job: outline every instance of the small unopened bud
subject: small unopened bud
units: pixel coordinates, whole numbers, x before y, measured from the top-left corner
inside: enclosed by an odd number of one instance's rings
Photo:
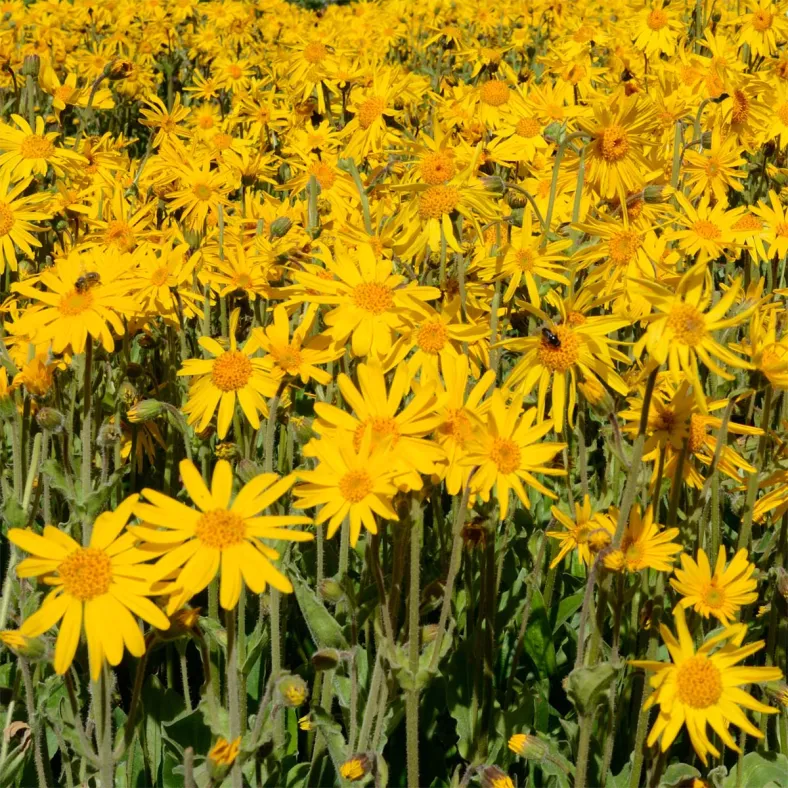
[[[127,378],[131,380],[135,380],[145,373],[145,370],[143,366],[134,362],[130,362],[126,367],[126,374]]]
[[[421,635],[423,645],[427,645],[435,640],[438,630],[438,625],[434,624],[428,624],[423,627]]]
[[[0,631],[0,641],[15,653],[32,660],[36,660],[44,656],[45,650],[43,642],[38,638],[31,638],[23,635],[17,630]]]
[[[303,731],[308,731],[312,730],[312,722],[310,714],[307,714],[299,718],[298,723],[299,729]]]
[[[40,57],[35,54],[24,56],[23,66],[20,73],[24,76],[30,76],[34,78],[38,77],[40,69]]]
[[[59,434],[63,428],[65,420],[62,414],[54,408],[44,407],[39,410],[36,415],[36,420],[40,428],[54,434]]]
[[[612,413],[614,406],[612,398],[603,384],[595,378],[590,378],[578,384],[578,387],[593,411],[598,415],[604,417],[608,416]]]
[[[96,439],[97,445],[102,448],[107,448],[121,441],[122,437],[122,431],[118,426],[109,422],[105,422],[100,428]]]
[[[316,671],[321,671],[332,670],[338,665],[340,658],[340,653],[335,649],[331,648],[319,649],[314,653],[311,659],[312,664]]]
[[[336,580],[329,578],[322,581],[319,586],[319,592],[322,598],[327,601],[334,604],[338,603],[344,597],[344,592],[340,585]]]
[[[508,205],[512,208],[525,208],[528,199],[520,192],[511,189],[506,192],[505,198]]]
[[[317,211],[320,216],[325,216],[331,213],[332,207],[330,201],[324,198],[320,197],[317,201]]]
[[[242,482],[246,484],[263,472],[261,467],[253,461],[246,458],[241,458],[236,467],[236,472]]]
[[[643,200],[649,204],[655,204],[664,203],[667,197],[667,193],[664,186],[650,184],[645,187],[643,191]]]
[[[369,757],[365,754],[355,754],[340,766],[340,774],[346,780],[352,782],[357,782],[365,778],[371,771],[372,763]]]
[[[269,233],[271,239],[278,238],[283,238],[288,233],[292,226],[292,222],[290,218],[284,216],[280,216],[271,223]]]
[[[504,179],[499,176],[483,176],[480,180],[485,189],[494,193],[501,195],[505,193],[507,188]]]
[[[618,572],[624,569],[626,561],[626,557],[622,550],[612,550],[608,555],[604,557],[604,566],[608,569]]]
[[[128,419],[133,423],[140,423],[149,421],[156,418],[162,414],[165,408],[164,404],[155,399],[147,399],[141,401],[128,410]]]
[[[239,737],[232,742],[220,737],[208,754],[208,760],[209,774],[214,781],[221,781],[238,756],[240,749],[241,738]]]
[[[515,788],[512,780],[501,769],[496,766],[486,766],[481,773],[481,784],[482,788]]]
[[[280,695],[285,706],[293,708],[301,706],[306,700],[308,696],[308,689],[306,683],[300,676],[294,675],[286,675],[280,679],[277,688]]]
[[[236,444],[231,442],[221,442],[216,445],[215,454],[218,459],[229,461],[233,461],[239,454],[239,450]]]
[[[508,744],[509,750],[522,757],[535,760],[542,760],[545,755],[548,751],[547,745],[535,736],[520,733],[514,735],[509,739]]]

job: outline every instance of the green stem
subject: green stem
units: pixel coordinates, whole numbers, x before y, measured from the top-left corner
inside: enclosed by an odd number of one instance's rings
[[[230,738],[232,742],[241,735],[241,727],[239,698],[236,629],[236,609],[225,610],[227,644],[226,661],[226,674],[229,720]],[[237,758],[232,765],[231,773],[233,788],[242,788],[243,780],[241,770],[241,760]]]
[[[44,788],[54,783],[48,774],[49,758],[44,759],[47,745],[46,737],[42,737],[42,725],[43,715],[37,714],[35,706],[35,694],[28,661],[25,657],[19,657],[18,664],[23,677],[25,692],[26,710],[29,724],[32,730],[34,761],[39,788]]]
[[[271,675],[275,686],[281,671],[281,593],[276,589],[270,586],[270,603],[269,607],[270,615],[271,639]],[[275,750],[279,751],[284,742],[283,715],[281,709],[276,709],[273,716],[273,738]]]
[[[82,445],[82,457],[81,472],[82,494],[83,500],[86,500],[91,490],[92,441],[91,422],[91,385],[93,350],[92,338],[88,333],[85,349],[83,386],[83,415],[81,441]],[[89,544],[93,524],[86,520],[83,523],[82,540],[85,547]]]
[[[409,622],[409,636],[408,650],[410,679],[414,686],[406,694],[406,751],[408,784],[409,788],[419,788],[419,691],[416,684],[419,665],[420,647],[419,649],[420,569],[421,538],[423,519],[421,502],[415,495],[412,499],[411,512],[410,564],[409,571],[409,598],[408,602]]]

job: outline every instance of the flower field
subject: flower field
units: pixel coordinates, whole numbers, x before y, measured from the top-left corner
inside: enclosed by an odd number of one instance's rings
[[[402,786],[606,788],[788,788],[788,187],[788,3],[767,0],[418,2],[290,3],[283,0],[3,0],[0,15],[0,787]]]

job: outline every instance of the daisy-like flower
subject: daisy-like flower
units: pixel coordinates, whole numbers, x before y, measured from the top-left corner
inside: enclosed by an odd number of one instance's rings
[[[398,489],[393,482],[394,472],[392,451],[388,440],[373,446],[372,427],[364,428],[358,449],[354,449],[352,436],[345,432],[330,440],[322,440],[315,443],[313,454],[320,462],[314,470],[297,471],[296,476],[305,483],[294,488],[295,506],[306,509],[321,506],[314,523],[319,525],[328,521],[327,535],[330,539],[339,528],[345,518],[349,517],[350,543],[355,548],[362,526],[371,533],[377,534],[376,514],[387,520],[399,520],[391,502]]]
[[[377,259],[371,245],[361,245],[355,257],[339,248],[335,259],[326,253],[324,260],[326,269],[337,278],[327,278],[304,272],[295,272],[294,279],[307,287],[302,299],[311,303],[335,305],[325,316],[325,322],[329,329],[328,334],[337,345],[344,345],[350,338],[353,355],[363,357],[372,354],[382,357],[390,351],[396,330],[401,323],[403,312],[415,301],[429,301],[440,297],[440,291],[434,287],[405,283],[405,278],[392,272],[391,260]]]
[[[788,35],[788,21],[785,16],[786,10],[786,3],[776,3],[771,0],[750,0],[747,4],[749,12],[740,17],[741,29],[739,40],[739,45],[748,44],[753,55],[768,57],[776,52],[779,43],[783,43]]]
[[[662,531],[660,525],[654,522],[652,505],[648,506],[642,515],[639,504],[635,504],[630,513],[629,521],[623,537],[620,549],[612,551],[605,559],[605,564],[608,568],[636,573],[648,568],[667,572],[671,571],[675,554],[681,552],[683,546],[673,541],[679,534],[679,528],[669,528]],[[611,506],[610,515],[612,520],[617,521],[619,513],[617,508]]]
[[[182,218],[192,230],[203,231],[208,215],[217,216],[219,205],[228,206],[228,195],[232,188],[228,173],[222,170],[212,170],[210,159],[205,159],[193,165],[182,167],[178,178],[179,186],[166,195],[170,210],[182,210]]]
[[[736,368],[750,368],[750,364],[735,355],[713,338],[713,332],[742,323],[755,308],[755,304],[728,318],[724,317],[735,302],[741,288],[741,281],[736,279],[715,305],[711,306],[713,290],[706,264],[699,262],[684,274],[674,290],[647,280],[638,280],[644,296],[658,311],[647,317],[649,324],[647,333],[638,343],[636,350],[645,344],[653,360],[660,364],[667,360],[670,373],[677,382],[685,375],[691,380],[699,407],[705,413],[706,405],[698,370],[698,358],[713,372],[726,380],[733,380],[733,376],[724,370],[712,357]]]
[[[32,181],[31,177],[24,178],[11,188],[10,183],[10,171],[0,168],[0,275],[4,272],[7,264],[13,272],[17,270],[17,261],[16,246],[25,255],[32,258],[34,254],[32,247],[40,247],[41,243],[31,233],[40,229],[30,222],[48,219],[49,213],[37,209],[47,197],[42,193],[24,196],[24,193]]]
[[[240,309],[234,309],[230,317],[229,326],[229,349],[225,348],[214,338],[202,336],[198,341],[201,347],[215,358],[197,359],[186,359],[177,374],[181,376],[196,376],[195,380],[190,383],[189,398],[183,409],[189,424],[198,424],[197,432],[206,429],[218,407],[217,433],[220,440],[226,436],[233,419],[237,401],[252,427],[257,430],[260,426],[259,413],[268,416],[268,408],[265,398],[271,398],[276,394],[277,384],[268,371],[262,358],[251,358],[256,347],[251,347],[248,340],[243,348],[238,347],[235,334],[240,316]]]
[[[101,514],[94,523],[89,545],[83,548],[67,534],[51,526],[45,526],[43,535],[35,534],[32,530],[12,529],[8,531],[8,540],[34,556],[22,561],[17,568],[19,578],[39,577],[52,588],[38,611],[24,621],[18,632],[25,637],[36,637],[60,622],[54,657],[54,667],[57,674],[64,674],[72,664],[83,630],[87,639],[91,678],[98,680],[105,658],[113,667],[121,662],[125,648],[138,658],[145,652],[145,643],[136,616],[160,629],[168,629],[169,621],[162,611],[147,598],[152,595],[152,566],[143,564],[152,556],[134,546],[138,539],[130,532],[122,533],[138,497],[134,495],[125,500],[115,511]]]
[[[557,566],[570,551],[577,550],[580,561],[589,567],[595,555],[610,544],[615,531],[615,524],[606,512],[593,512],[589,495],[585,496],[582,504],[575,503],[575,520],[555,506],[551,507],[551,515],[566,529],[562,531],[546,531],[548,537],[560,540],[559,551],[550,566],[551,569]]]
[[[641,10],[636,17],[633,35],[634,45],[648,56],[664,54],[671,55],[675,52],[678,38],[683,28],[679,9],[664,4],[660,1]]]
[[[232,741],[219,737],[214,745],[208,754],[209,761],[216,767],[228,767],[233,764],[240,752],[241,736]]]
[[[775,472],[761,482],[758,486],[765,488],[777,485],[774,489],[764,495],[756,502],[753,513],[753,519],[757,522],[762,522],[767,514],[771,513],[771,522],[777,522],[788,509],[788,471],[780,470]]]
[[[262,512],[279,500],[295,482],[294,475],[281,479],[274,473],[259,474],[249,482],[233,497],[233,469],[227,461],[219,460],[214,469],[209,490],[192,461],[184,460],[180,464],[181,480],[198,511],[153,489],[144,489],[142,494],[148,503],[138,502],[133,509],[144,525],[129,527],[135,536],[143,541],[148,554],[161,556],[154,566],[155,578],[162,579],[176,573],[168,589],[171,595],[166,611],[171,614],[193,596],[202,591],[220,571],[220,605],[227,610],[234,608],[238,601],[243,581],[254,594],[262,593],[269,584],[283,593],[293,592],[292,582],[271,563],[279,558],[279,553],[263,541],[310,541],[314,536],[310,533],[284,527],[312,523],[306,516],[262,516]]]
[[[145,98],[145,106],[140,109],[141,124],[156,131],[152,146],[157,147],[166,141],[175,141],[179,138],[188,138],[191,134],[182,124],[190,114],[190,109],[181,105],[181,99],[180,94],[176,94],[172,110],[168,110],[163,101],[157,95],[150,95]]]
[[[674,217],[685,228],[665,233],[667,240],[678,240],[678,248],[690,256],[697,255],[697,263],[705,263],[720,256],[736,245],[736,234],[732,228],[744,214],[744,208],[740,207],[727,211],[725,202],[718,202],[710,208],[710,194],[705,194],[696,208],[681,192],[676,192],[675,196],[683,210]]]
[[[735,137],[724,138],[717,127],[712,133],[711,146],[709,150],[700,152],[690,149],[685,152],[684,161],[684,169],[687,185],[691,188],[688,197],[691,201],[702,195],[713,194],[717,202],[727,205],[729,189],[738,192],[743,190],[742,180],[746,179],[747,173],[743,166],[747,163],[741,154],[743,150]]]
[[[766,205],[763,201],[759,201],[757,206],[752,211],[766,222],[766,227],[759,237],[767,244],[769,257],[777,256],[782,259],[788,252],[788,216],[776,193],[770,189],[769,194],[770,207]]]
[[[687,728],[693,747],[704,764],[708,764],[708,754],[718,758],[721,754],[708,737],[707,724],[711,726],[722,742],[738,753],[740,749],[728,730],[731,723],[755,738],[763,738],[763,734],[747,718],[740,707],[767,714],[775,714],[780,710],[758,702],[740,687],[744,685],[781,680],[783,671],[775,667],[747,667],[736,664],[765,646],[764,640],[741,646],[748,630],[745,624],[734,624],[720,633],[708,637],[697,651],[686,623],[684,609],[679,605],[674,611],[677,638],[665,625],[660,625],[660,632],[670,654],[671,662],[636,660],[629,664],[657,673],[648,681],[654,690],[645,702],[644,709],[659,705],[659,715],[646,741],[649,747],[661,739],[661,751],[666,752],[683,726]]]
[[[54,266],[45,270],[37,278],[48,290],[39,289],[30,281],[16,282],[11,289],[45,306],[41,309],[27,309],[16,325],[19,332],[31,336],[36,344],[51,341],[54,353],[62,353],[69,345],[73,353],[83,353],[88,335],[101,342],[108,353],[114,349],[113,331],[119,336],[123,336],[124,328],[121,317],[129,317],[137,311],[137,304],[129,295],[129,280],[124,277],[135,263],[129,254],[115,260],[113,266],[106,265],[104,258],[91,250],[58,258]]]
[[[788,333],[777,339],[777,310],[772,310],[767,311],[757,310],[752,314],[749,333],[749,342],[742,342],[734,346],[736,350],[749,356],[753,367],[761,372],[773,388],[785,390],[788,386]]]
[[[253,330],[247,346],[249,353],[260,347],[267,353],[263,360],[266,367],[277,380],[286,377],[299,377],[305,385],[311,378],[326,386],[332,379],[331,374],[315,365],[328,363],[344,355],[344,347],[333,344],[328,337],[321,335],[307,339],[317,314],[317,305],[311,305],[290,339],[290,323],[285,306],[279,305],[274,309],[273,322],[265,328],[257,328]]]
[[[725,627],[729,626],[740,608],[757,600],[757,582],[752,576],[756,568],[753,563],[748,562],[746,549],[739,550],[726,568],[726,548],[721,544],[713,574],[707,555],[702,548],[698,549],[697,562],[685,552],[680,557],[682,568],[674,569],[675,579],[669,580],[674,589],[683,596],[678,605],[685,609],[691,607],[705,618],[713,615]]]
[[[550,498],[556,499],[556,495],[535,478],[534,473],[549,475],[564,475],[565,471],[548,465],[566,445],[554,442],[538,443],[553,427],[552,420],[537,422],[537,412],[534,407],[524,411],[519,397],[507,408],[500,390],[495,390],[492,395],[485,428],[476,435],[469,446],[464,463],[477,469],[470,481],[471,491],[485,502],[489,501],[493,486],[500,511],[499,516],[502,521],[506,518],[509,508],[509,494],[512,489],[525,508],[530,508],[530,501],[523,483]]]
[[[15,181],[27,178],[33,175],[45,176],[50,165],[55,174],[62,177],[66,169],[85,162],[84,158],[76,152],[55,145],[58,134],[54,132],[46,132],[44,119],[38,115],[35,120],[35,131],[24,118],[15,114],[11,116],[17,128],[0,122],[0,171],[8,172],[11,180]]]

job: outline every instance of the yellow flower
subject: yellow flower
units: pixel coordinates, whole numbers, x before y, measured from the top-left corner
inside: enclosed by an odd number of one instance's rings
[[[361,780],[369,774],[372,767],[372,765],[368,757],[363,754],[356,754],[341,764],[340,769],[340,774],[342,778],[351,782],[356,782]]]
[[[4,151],[0,157],[0,173],[14,181],[22,180],[33,175],[45,176],[50,165],[57,176],[63,176],[67,168],[74,168],[85,161],[81,155],[73,151],[55,146],[58,134],[54,132],[45,132],[45,120],[39,116],[35,118],[35,130],[20,116],[15,114],[10,116],[18,128],[0,122],[0,151]]]
[[[765,647],[763,640],[745,646],[741,645],[747,633],[746,625],[736,624],[727,628],[721,633],[708,637],[697,652],[687,626],[683,608],[679,606],[673,611],[678,638],[663,624],[659,627],[672,661],[667,663],[643,660],[630,661],[631,665],[655,672],[649,682],[654,691],[646,700],[644,709],[659,705],[659,715],[646,740],[650,747],[661,738],[661,751],[666,752],[685,724],[693,746],[703,763],[707,764],[709,754],[719,758],[720,753],[707,735],[708,724],[725,745],[740,753],[740,749],[729,731],[730,723],[758,739],[764,736],[747,718],[739,706],[766,714],[778,713],[778,709],[760,703],[742,689],[743,685],[781,680],[782,672],[779,668],[736,666],[739,661]]]
[[[34,638],[61,621],[54,656],[54,669],[60,675],[64,674],[72,663],[83,629],[87,638],[91,678],[98,681],[105,658],[113,667],[120,663],[125,648],[138,658],[145,652],[145,642],[135,616],[161,629],[167,629],[170,623],[163,612],[145,597],[151,596],[152,566],[143,564],[151,555],[135,547],[136,537],[130,532],[123,533],[138,496],[132,494],[115,511],[101,514],[93,525],[89,546],[82,547],[68,535],[51,526],[45,526],[42,537],[31,530],[11,529],[8,533],[8,540],[34,556],[22,561],[17,568],[19,578],[38,577],[54,588],[45,598],[39,610],[24,621],[18,632],[25,637]]]
[[[633,574],[649,568],[661,571],[671,571],[675,554],[681,552],[683,546],[672,541],[680,533],[676,527],[663,530],[653,519],[653,509],[650,504],[641,516],[640,504],[635,504],[630,513],[629,522],[623,536],[619,554],[615,553],[605,558],[605,565],[612,569],[618,570],[625,569]],[[619,513],[617,508],[611,506],[610,515],[612,521],[617,521]]]
[[[675,196],[683,211],[674,217],[685,228],[668,232],[664,235],[668,241],[677,240],[679,249],[689,256],[697,255],[697,263],[704,263],[721,256],[727,250],[736,246],[736,234],[733,228],[738,220],[744,215],[744,210],[741,206],[731,210],[726,210],[726,203],[718,202],[710,208],[710,194],[705,194],[696,208],[681,192],[676,192]]]
[[[561,531],[546,531],[548,537],[560,540],[559,551],[550,566],[551,569],[557,566],[569,552],[576,549],[582,564],[590,565],[594,556],[611,542],[615,529],[615,524],[608,514],[600,512],[592,513],[590,498],[586,494],[582,504],[575,503],[575,516],[574,520],[555,506],[551,507],[551,514],[567,530]]]
[[[507,409],[500,390],[494,390],[492,397],[485,427],[471,442],[464,464],[477,468],[470,481],[471,491],[487,503],[493,486],[500,511],[499,516],[501,520],[506,518],[509,508],[509,494],[512,489],[525,508],[530,508],[530,501],[523,483],[550,498],[557,497],[534,477],[534,473],[549,475],[564,475],[566,471],[547,466],[566,444],[552,442],[538,443],[554,426],[550,420],[538,422],[535,407],[524,411],[517,396]]]
[[[758,599],[757,582],[752,576],[755,570],[755,565],[747,561],[747,552],[744,548],[737,552],[730,564],[726,567],[726,548],[721,545],[713,574],[705,551],[701,547],[697,554],[697,563],[688,555],[683,553],[680,557],[682,569],[674,569],[675,578],[670,581],[674,589],[684,596],[678,603],[684,608],[692,607],[706,619],[711,615],[718,619],[723,626],[729,626],[741,606],[752,603]]]
[[[190,132],[180,124],[190,115],[190,109],[181,105],[180,94],[176,94],[172,109],[168,110],[163,101],[155,95],[151,95],[145,98],[145,106],[141,108],[140,113],[142,117],[140,121],[143,125],[156,131],[152,144],[156,148],[166,141],[173,141],[179,138],[186,138],[190,136]]]
[[[228,767],[232,765],[238,756],[240,751],[241,736],[231,742],[219,736],[219,738],[209,753],[208,757],[212,764],[218,767]]]
[[[12,271],[16,271],[18,266],[16,247],[25,255],[32,258],[34,254],[32,247],[40,247],[41,243],[31,234],[42,229],[30,223],[48,218],[49,212],[35,210],[47,197],[43,193],[28,195],[24,194],[32,181],[31,177],[24,178],[11,188],[9,171],[0,168],[0,275],[4,272],[6,265],[9,265]]]
[[[284,594],[292,592],[292,584],[271,562],[279,558],[279,553],[263,541],[310,541],[313,537],[312,533],[290,530],[283,527],[312,523],[309,518],[302,516],[259,515],[283,496],[295,481],[294,475],[280,479],[273,473],[258,474],[233,497],[233,471],[228,461],[219,460],[214,468],[210,491],[192,461],[184,460],[179,465],[184,487],[199,510],[195,510],[155,490],[146,488],[142,493],[148,503],[137,503],[135,513],[146,525],[129,528],[137,537],[145,541],[148,553],[161,556],[155,565],[156,578],[162,579],[175,572],[167,609],[169,614],[181,607],[187,600],[207,587],[220,571],[220,604],[225,609],[232,609],[238,603],[242,581],[256,594],[263,592],[269,583]]]
[[[252,358],[253,349],[248,341],[243,348],[238,348],[235,336],[241,310],[235,309],[232,314],[229,323],[229,349],[225,349],[216,339],[203,336],[198,340],[201,347],[215,358],[184,360],[182,368],[178,372],[178,376],[197,376],[190,385],[188,402],[182,408],[187,415],[189,424],[199,423],[197,430],[201,432],[208,426],[218,406],[217,434],[221,441],[225,438],[233,419],[237,401],[247,419],[255,430],[260,426],[259,411],[268,416],[268,407],[264,398],[274,397],[277,388],[276,383],[267,371],[262,358]]]
[[[684,168],[687,184],[691,189],[687,197],[691,200],[702,195],[713,194],[716,200],[724,205],[728,199],[728,189],[739,192],[744,188],[740,180],[746,179],[745,160],[741,155],[742,148],[734,137],[723,138],[719,129],[715,129],[712,133],[711,147],[707,152],[688,149],[684,157]]]

